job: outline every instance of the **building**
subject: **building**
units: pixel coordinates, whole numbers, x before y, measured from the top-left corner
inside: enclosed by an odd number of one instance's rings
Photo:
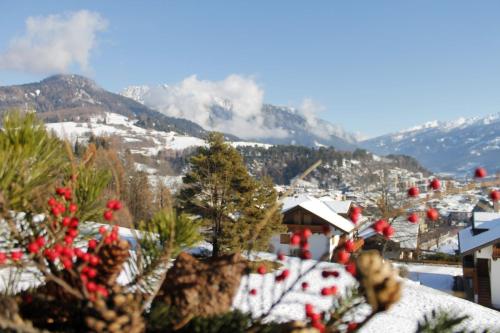
[[[473,221],[471,226],[460,231],[459,234],[459,250],[462,257],[464,284],[466,294],[469,299],[482,305],[500,309],[500,259],[500,218],[500,213],[496,212],[475,212],[473,215]]]
[[[284,216],[282,221],[288,228],[288,233],[273,236],[271,242],[273,251],[280,251],[288,255],[294,255],[298,254],[298,249],[290,245],[290,238],[292,233],[307,228],[311,229],[312,235],[309,239],[310,249],[313,259],[330,259],[342,236],[347,237],[351,237],[355,226],[347,217],[352,209],[352,201],[340,201],[327,197],[316,198],[311,196],[304,195],[302,196],[290,197],[284,198],[282,212]],[[330,230],[330,234],[324,235],[325,228]]]
[[[404,260],[416,260],[419,234],[419,228],[424,227],[420,224],[413,224],[408,222],[406,217],[399,217],[390,224],[394,227],[395,232],[393,236],[389,239],[373,230],[372,226],[367,226],[359,232],[359,237],[364,239],[364,244],[363,249],[368,250],[375,249],[384,254],[384,257],[389,259]]]

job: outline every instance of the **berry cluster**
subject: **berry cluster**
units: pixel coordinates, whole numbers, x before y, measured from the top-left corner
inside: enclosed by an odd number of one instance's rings
[[[94,239],[89,240],[86,248],[75,247],[74,243],[79,234],[78,205],[72,201],[73,197],[71,187],[58,187],[55,191],[56,195],[48,200],[49,214],[49,221],[44,226],[22,249],[13,250],[8,254],[0,252],[0,264],[5,264],[9,258],[13,262],[18,262],[25,256],[40,264],[46,265],[53,273],[61,269],[79,277],[82,292],[91,300],[96,299],[97,295],[108,297],[108,291],[105,286],[96,282],[99,274],[99,267],[101,260],[98,254],[100,247],[112,244],[119,241],[118,227],[114,225],[111,229],[103,226],[98,230],[102,236],[100,240]],[[108,209],[103,216],[106,221],[113,221],[113,211],[121,210],[122,204],[117,200],[110,200],[107,204]]]

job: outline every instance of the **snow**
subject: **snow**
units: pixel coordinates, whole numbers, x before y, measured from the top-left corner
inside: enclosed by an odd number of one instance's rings
[[[259,147],[267,149],[273,146],[274,145],[255,142],[238,141],[232,142],[230,143],[234,147]]]
[[[435,308],[450,312],[467,314],[471,317],[465,322],[464,327],[471,329],[500,328],[500,318],[498,312],[428,287],[423,286],[410,280],[402,279],[403,285],[402,299],[386,312],[377,315],[359,331],[363,333],[380,332],[391,332],[406,333],[415,332],[419,320]],[[325,311],[331,306],[333,298],[319,295],[321,288],[336,285],[343,294],[346,287],[354,283],[354,279],[337,264],[324,262],[302,279],[310,284],[310,289],[306,292],[300,291],[300,281],[290,294],[284,297],[280,305],[274,308],[268,319],[282,321],[304,319],[304,303],[312,303],[317,311]],[[277,299],[285,287],[289,287],[300,272],[315,264],[315,260],[301,262],[298,258],[289,257],[286,262],[291,274],[284,285],[274,284],[274,276],[271,272],[262,276],[252,273],[248,278],[244,278],[233,304],[235,308],[245,311],[251,311],[256,317],[269,309],[273,301]],[[448,287],[450,286],[439,279],[439,275],[444,269],[444,275],[450,273],[450,268],[428,267],[412,268],[415,273],[420,269],[430,269],[438,278],[427,278],[420,273],[420,278],[436,286]],[[340,272],[339,278],[322,278],[321,273],[323,269],[336,270]],[[258,290],[258,296],[248,296],[248,289],[254,288]],[[358,318],[366,308],[362,309],[355,314]]]
[[[411,264],[397,264],[398,267],[405,267],[409,272],[408,278],[413,281],[418,282],[423,285],[449,293],[452,293],[453,284],[455,276],[461,276],[463,272],[461,266],[428,265],[430,264],[417,264],[413,263]]]

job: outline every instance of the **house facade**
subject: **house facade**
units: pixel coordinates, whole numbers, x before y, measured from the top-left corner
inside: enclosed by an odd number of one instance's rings
[[[475,212],[473,215],[473,222],[471,226],[460,231],[459,234],[459,245],[460,253],[462,257],[465,292],[469,299],[482,305],[495,308],[500,310],[500,213],[496,212]]]
[[[297,196],[283,199],[283,222],[287,227],[287,233],[272,236],[271,245],[273,251],[277,252],[279,251],[287,255],[298,255],[298,248],[290,245],[290,238],[293,233],[307,228],[311,230],[312,235],[309,239],[309,244],[312,258],[318,260],[328,260],[332,257],[334,250],[340,242],[342,237],[346,238],[351,236],[355,226],[347,217],[352,206],[351,202],[333,200],[327,197],[317,198],[309,196]],[[325,229],[330,231],[325,234]]]

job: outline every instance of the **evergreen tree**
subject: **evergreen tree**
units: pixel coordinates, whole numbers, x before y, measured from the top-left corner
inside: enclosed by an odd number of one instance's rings
[[[183,179],[185,186],[179,193],[179,205],[183,210],[192,214],[197,219],[202,220],[209,229],[208,241],[212,243],[214,257],[222,253],[241,249],[249,238],[243,239],[237,235],[242,235],[256,224],[263,213],[270,205],[275,204],[276,195],[272,186],[261,186],[250,176],[238,151],[224,141],[223,135],[219,133],[210,133],[207,140],[209,146],[199,148],[198,153],[190,159],[190,170]],[[272,222],[279,223],[279,218]],[[259,239],[264,243],[269,240]]]

